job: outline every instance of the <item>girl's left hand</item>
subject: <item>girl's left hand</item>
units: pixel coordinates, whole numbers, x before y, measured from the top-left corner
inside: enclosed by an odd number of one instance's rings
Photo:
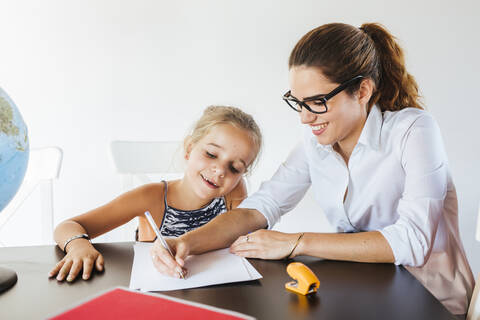
[[[261,229],[247,235],[241,236],[230,246],[230,252],[242,257],[251,258],[269,259],[272,260],[286,258],[291,252],[300,234],[296,234],[284,233],[276,231]]]

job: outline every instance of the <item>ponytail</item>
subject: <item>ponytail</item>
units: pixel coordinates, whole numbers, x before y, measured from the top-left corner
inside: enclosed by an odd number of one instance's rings
[[[301,38],[292,51],[289,60],[289,68],[300,65],[318,67],[329,80],[336,83],[342,83],[360,75],[372,79],[375,85],[375,90],[368,104],[368,111],[376,103],[382,111],[395,111],[410,107],[422,109],[416,81],[406,70],[403,51],[389,32],[379,24],[373,23],[367,23],[358,28],[343,23],[332,23],[323,25],[310,31]],[[358,90],[360,83],[349,88],[345,91],[351,94]]]
[[[383,27],[379,24],[373,23],[365,23],[359,28],[373,41],[379,61],[380,73],[379,71],[378,87],[371,99],[372,104],[376,103],[384,110],[394,111],[409,107],[423,109],[420,100],[417,83],[413,76],[406,71],[404,54],[402,49],[395,40],[395,38]]]

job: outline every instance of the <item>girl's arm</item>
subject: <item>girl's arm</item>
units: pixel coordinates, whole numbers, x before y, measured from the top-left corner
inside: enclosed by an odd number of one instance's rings
[[[137,216],[141,216],[146,210],[150,211],[154,219],[158,223],[161,221],[163,213],[163,201],[157,201],[163,197],[163,184],[151,184],[143,186],[128,192],[118,197],[105,205],[78,216],[74,217],[63,222],[56,227],[54,233],[54,238],[60,248],[64,250],[65,242],[73,236],[85,233],[89,235],[90,238],[94,238],[124,224]],[[57,275],[57,280],[63,281],[67,276],[67,281],[73,281],[82,268],[83,270],[83,278],[88,279],[94,264],[100,272],[103,268],[103,258],[99,252],[85,239],[79,238],[68,243],[65,249],[66,255],[49,273],[50,277]]]
[[[160,223],[163,212],[163,191],[164,187],[162,183],[156,184],[148,184],[127,192],[123,194],[106,204],[81,215],[71,218],[65,222],[73,221],[81,225],[92,239],[116,228],[128,222],[138,216],[143,216],[144,212],[148,210],[152,215],[156,223]],[[54,236],[56,241],[59,245],[67,238],[65,236],[70,226],[65,226],[61,223],[55,230]]]
[[[267,226],[267,221],[263,215],[255,210],[237,208],[222,214],[216,217],[208,223],[197,229],[188,232],[177,238],[170,238],[166,239],[175,257],[173,259],[170,255],[161,245],[154,246],[152,253],[154,257],[154,264],[158,271],[171,276],[176,277],[183,268],[186,256],[193,254],[200,254],[209,251],[230,246],[237,238],[250,232]]]

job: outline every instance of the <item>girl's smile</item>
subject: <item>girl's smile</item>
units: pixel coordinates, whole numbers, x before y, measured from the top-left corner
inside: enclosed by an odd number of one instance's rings
[[[240,180],[245,172],[249,164],[254,160],[256,152],[254,142],[248,132],[229,124],[220,124],[211,128],[209,132],[204,137],[194,144],[187,146],[186,156],[187,160],[187,166],[182,184],[183,193],[186,199],[194,205],[199,207],[208,203],[214,198],[227,194],[233,190]]]

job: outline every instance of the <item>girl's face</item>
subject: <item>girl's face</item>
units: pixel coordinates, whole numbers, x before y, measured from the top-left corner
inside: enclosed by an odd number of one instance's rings
[[[300,118],[302,123],[308,125],[319,143],[323,145],[334,145],[335,143],[350,142],[355,145],[360,135],[367,116],[365,98],[356,94],[352,96],[344,90],[327,101],[328,111],[322,114],[311,113],[303,107],[300,113]],[[319,68],[302,66],[291,67],[289,77],[292,95],[300,100],[317,95],[324,94],[328,94],[340,84],[332,82],[325,77]]]
[[[228,124],[223,124],[212,127],[207,135],[194,144],[187,147],[187,167],[185,173],[185,178],[195,193],[199,198],[207,200],[222,196],[232,191],[241,179],[247,168],[254,159],[256,155],[256,148],[252,139],[248,133],[244,130]]]

